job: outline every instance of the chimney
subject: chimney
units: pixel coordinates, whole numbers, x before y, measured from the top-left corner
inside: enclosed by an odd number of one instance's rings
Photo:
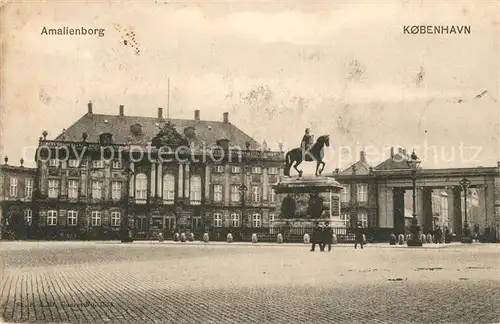
[[[224,112],[223,115],[223,122],[225,123],[229,123],[228,116],[228,112]]]
[[[120,105],[119,108],[119,116],[122,117],[124,116],[124,105]]]
[[[88,113],[90,116],[93,112],[93,106],[91,101],[89,101],[88,106]]]
[[[360,151],[360,161],[364,163],[366,163],[366,153],[364,151]]]
[[[158,111],[158,119],[163,119],[163,108],[160,108],[159,106]]]
[[[393,158],[394,158],[394,147],[391,147],[390,152],[390,157]]]
[[[196,121],[200,121],[200,110],[195,110],[194,113],[194,118]]]

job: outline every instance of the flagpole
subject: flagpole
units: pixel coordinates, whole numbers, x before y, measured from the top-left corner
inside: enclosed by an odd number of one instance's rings
[[[169,119],[169,110],[170,94],[170,77],[168,77],[168,90],[167,105],[167,119]]]

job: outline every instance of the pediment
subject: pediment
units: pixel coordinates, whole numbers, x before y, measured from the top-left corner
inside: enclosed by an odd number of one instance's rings
[[[174,124],[173,126],[169,120],[164,124],[163,124],[160,130],[157,134],[152,140],[152,146],[156,147],[156,148],[169,146],[170,147],[176,147],[186,145],[188,144],[188,141],[175,129]]]

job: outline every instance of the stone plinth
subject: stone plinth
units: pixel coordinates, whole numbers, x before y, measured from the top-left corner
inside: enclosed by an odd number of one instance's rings
[[[277,184],[272,186],[277,194],[282,193],[304,193],[327,192],[332,192],[339,193],[343,188],[334,178],[330,177],[302,176],[304,177],[294,177],[284,178]]]

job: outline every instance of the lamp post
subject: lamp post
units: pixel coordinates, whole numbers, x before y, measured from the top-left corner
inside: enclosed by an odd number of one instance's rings
[[[128,242],[132,242],[133,241],[131,233],[129,233],[129,224],[128,226],[129,220],[128,221],[129,213],[129,206],[130,184],[130,178],[134,173],[128,166],[123,170],[123,174],[126,175],[126,192],[123,199],[125,212],[123,219],[121,223],[121,242],[123,243]]]
[[[407,246],[413,246],[411,247],[424,246],[420,239],[419,235],[420,227],[418,226],[418,222],[416,210],[416,183],[417,173],[419,166],[421,162],[414,150],[409,159],[406,161],[411,171],[413,195],[412,194],[413,204],[413,211],[410,229],[412,236],[411,240],[408,239]]]
[[[462,243],[472,243],[472,238],[471,240],[468,221],[468,211],[467,206],[468,192],[469,186],[470,188],[471,181],[464,177],[459,183],[464,193],[464,221],[462,233],[462,240],[461,238]]]

